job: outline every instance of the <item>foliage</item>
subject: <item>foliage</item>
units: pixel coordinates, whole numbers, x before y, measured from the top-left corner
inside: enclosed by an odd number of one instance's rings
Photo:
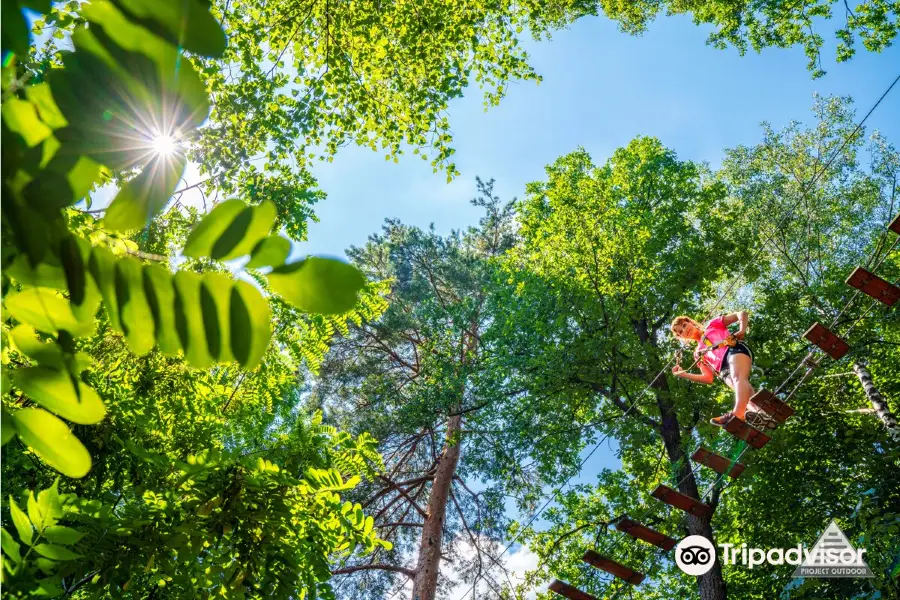
[[[887,573],[896,555],[896,453],[877,419],[859,410],[867,401],[847,362],[863,356],[871,362],[878,386],[891,399],[897,394],[897,318],[862,299],[839,315],[852,294],[842,282],[853,267],[872,255],[869,265],[891,281],[900,273],[885,225],[897,212],[898,153],[877,134],[867,147],[854,135],[854,115],[847,99],[817,99],[812,127],[794,123],[779,132],[766,126],[760,144],[728,150],[721,170],[701,188],[712,194],[710,203],[677,188],[684,179],[650,165],[676,164],[631,157],[666,156],[645,139],[617,151],[607,166],[593,169],[584,153],[569,154],[548,169],[548,181],[532,185],[524,207],[522,237],[509,272],[519,283],[510,307],[508,340],[520,340],[523,358],[513,364],[522,387],[558,389],[559,404],[578,398],[583,412],[570,412],[576,422],[614,436],[622,470],[603,470],[595,482],[571,487],[543,514],[548,526],[523,531],[523,537],[540,559],[540,568],[529,574],[520,594],[552,573],[598,596],[617,590],[592,575],[579,558],[591,546],[620,562],[651,573],[654,583],[633,589],[637,598],[697,597],[697,584],[645,545],[629,543],[606,525],[624,513],[678,539],[686,532],[680,511],[669,511],[647,495],[656,482],[679,480],[678,467],[653,433],[663,416],[660,399],[672,398],[686,455],[700,445],[731,457],[730,439],[702,422],[732,402],[731,392],[718,384],[706,387],[677,382],[647,387],[674,346],[664,328],[673,315],[684,313],[702,317],[720,292],[729,292],[714,314],[744,308],[751,312],[749,341],[762,368],[751,384],[775,390],[788,376],[808,349],[800,334],[815,321],[830,324],[853,345],[851,355],[837,364],[823,358],[822,369],[794,392],[789,401],[797,412],[763,449],[741,457],[748,469],[719,494],[712,490],[717,473],[698,467],[697,487],[715,510],[712,524],[716,542],[772,549],[812,545],[832,517],[856,543],[866,549],[875,580],[808,580],[785,591],[793,598],[850,598],[862,594],[896,595],[895,584]],[[739,565],[723,567],[729,595],[745,598],[778,598],[795,567],[764,565],[751,570]],[[642,319],[655,326],[646,345],[639,343]],[[744,276],[733,291],[724,284],[742,272]],[[867,169],[859,163],[864,149],[872,162]],[[620,404],[621,419],[607,403]]]
[[[202,218],[195,210],[168,206],[186,159],[183,153],[153,153],[154,136],[195,130],[209,114],[209,96],[193,65],[197,55],[220,56],[226,36],[204,2],[145,3],[139,0],[101,1],[74,7],[73,45],[48,72],[32,71],[16,27],[19,5],[4,2],[3,173],[3,487],[11,501],[3,516],[3,587],[13,597],[41,595],[283,597],[329,595],[330,558],[391,547],[373,531],[372,518],[339,497],[382,468],[373,437],[363,434],[353,437],[296,411],[297,375],[305,363],[314,369],[333,330],[382,310],[378,284],[366,287],[362,306],[356,307],[357,294],[366,284],[359,271],[341,261],[311,257],[291,261],[288,241],[278,235],[278,206],[254,196],[222,202]],[[74,206],[99,185],[114,181],[119,189],[101,222]],[[37,458],[68,477],[46,489],[54,475]],[[48,13],[50,4],[27,2],[26,7]],[[224,261],[243,260],[244,272]],[[27,521],[16,504],[28,507]]]
[[[314,594],[320,583],[330,577],[328,558],[334,552],[350,553],[358,546],[369,553],[378,546],[391,547],[373,534],[372,517],[364,515],[360,506],[341,501],[340,493],[349,490],[380,461],[371,436],[355,438],[319,424],[319,416],[307,426],[314,450],[305,456],[318,456],[318,464],[306,465],[302,478],[281,467],[252,453],[230,457],[215,450],[188,456],[184,462],[148,452],[129,440],[123,444],[147,473],[164,472],[162,489],[143,488],[121,489],[115,506],[71,495],[56,496],[56,485],[27,500],[35,535],[12,497],[9,504],[18,539],[4,530],[5,591],[15,598],[42,588],[50,596],[61,594],[120,596],[127,591],[162,588],[169,597],[210,596],[265,598]],[[123,494],[136,496],[120,510],[116,508]],[[56,526],[58,519],[64,519],[72,526]],[[281,441],[298,451],[297,442]],[[23,557],[20,546],[29,547]],[[331,588],[322,587],[326,598]],[[43,537],[51,543],[38,543]]]
[[[149,152],[148,143],[158,130],[147,131],[143,123],[187,131],[197,127],[210,111],[207,96],[190,62],[182,59],[171,42],[174,35],[185,48],[219,55],[224,49],[224,35],[211,15],[193,2],[155,12],[141,1],[120,5],[101,1],[84,6],[83,15],[92,27],[77,26],[71,37],[76,51],[63,54],[62,68],[52,70],[47,81],[18,90],[10,88],[3,105],[4,164],[4,308],[20,325],[10,335],[19,353],[38,364],[8,373],[21,394],[19,403],[30,400],[68,420],[84,424],[98,423],[105,416],[101,399],[79,378],[90,363],[75,349],[75,339],[93,333],[95,313],[102,302],[110,328],[123,335],[129,348],[139,357],[158,345],[163,354],[183,353],[190,364],[198,368],[235,360],[247,369],[257,366],[271,337],[267,302],[254,286],[216,272],[199,274],[187,269],[175,272],[92,244],[71,229],[68,205],[78,201],[99,179],[105,165],[117,173],[152,155],[142,171],[124,183],[106,212],[102,225],[109,232],[142,228],[164,208],[184,167],[184,156]],[[313,257],[287,264],[289,241],[271,233],[277,208],[266,200],[252,207],[234,199],[218,204],[192,231],[183,250],[187,257],[229,260],[249,255],[252,268],[272,267],[267,277],[271,289],[302,310],[320,313],[341,313],[352,309],[364,281],[357,270],[338,261]],[[76,438],[66,433],[63,422],[38,408],[8,413],[14,431],[53,466],[70,477],[82,477],[90,467],[90,457]],[[142,149],[129,140],[148,138]],[[35,339],[34,329],[51,338]]]
[[[340,147],[353,143],[384,152],[386,159],[395,161],[409,148],[452,177],[455,173],[448,105],[474,82],[484,89],[485,107],[497,105],[513,80],[539,80],[518,40],[525,28],[538,39],[595,10],[592,4],[574,0],[550,3],[530,1],[479,2],[463,5],[447,0],[423,3],[401,2],[362,3],[249,0],[225,0],[213,3],[210,11],[219,18],[230,43],[215,57],[189,47],[203,84],[215,99],[207,125],[201,130],[176,132],[190,142],[189,157],[206,177],[201,185],[207,193],[231,194],[238,190],[255,200],[268,199],[278,206],[278,223],[293,240],[304,241],[313,203],[324,198],[309,170],[315,160],[331,160]],[[29,64],[39,70],[57,63],[65,35],[80,18],[75,1],[55,4],[46,17],[35,22],[35,31],[51,34]]]
[[[623,31],[633,34],[643,33],[651,21],[664,9],[668,15],[691,14],[696,25],[712,25],[715,29],[709,36],[708,43],[721,50],[731,44],[743,55],[750,46],[758,52],[767,47],[787,48],[797,45],[802,46],[809,60],[808,67],[815,78],[826,74],[822,67],[821,54],[824,38],[817,30],[821,20],[832,19],[837,0],[799,0],[791,3],[778,0],[705,1],[683,0],[642,0],[638,1],[600,0],[603,11],[611,18],[618,21]],[[838,62],[848,61],[855,54],[857,36],[861,40],[863,47],[870,52],[880,52],[891,46],[900,29],[897,3],[889,0],[862,0],[852,3],[844,2],[844,25],[834,32],[837,42],[836,57]]]

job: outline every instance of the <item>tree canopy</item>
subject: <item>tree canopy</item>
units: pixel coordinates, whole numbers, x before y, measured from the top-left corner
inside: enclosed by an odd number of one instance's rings
[[[844,1],[841,8],[836,0],[801,0],[794,2],[784,2],[777,0],[700,1],[690,0],[636,0],[600,0],[603,12],[619,23],[622,30],[632,34],[640,34],[646,31],[649,24],[663,11],[668,15],[690,14],[695,24],[712,26],[714,30],[708,37],[708,44],[720,49],[732,46],[742,55],[750,48],[758,52],[768,47],[785,48],[801,45],[808,59],[808,68],[814,77],[822,77],[825,73],[822,57],[822,50],[827,38],[821,33],[826,21],[843,17],[841,25],[833,32],[836,43],[835,58],[839,63],[849,60],[856,54],[859,41],[865,50],[878,53],[892,45],[900,29],[897,4],[888,0],[862,0],[855,2]]]

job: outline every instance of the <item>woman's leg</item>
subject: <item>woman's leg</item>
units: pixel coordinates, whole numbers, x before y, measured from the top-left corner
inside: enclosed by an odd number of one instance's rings
[[[752,363],[751,357],[744,354],[737,354],[733,353],[729,355],[730,375],[730,384],[735,393],[735,404],[733,412],[739,419],[745,419],[745,414],[749,400],[754,395],[754,390],[750,384],[749,379]]]

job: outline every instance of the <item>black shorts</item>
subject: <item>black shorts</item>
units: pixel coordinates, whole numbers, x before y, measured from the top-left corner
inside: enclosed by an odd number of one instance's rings
[[[743,354],[749,356],[752,363],[753,359],[753,354],[748,345],[740,341],[734,346],[729,348],[724,356],[718,376],[721,380],[727,384],[730,374],[730,368],[729,359],[731,355],[738,354]]]

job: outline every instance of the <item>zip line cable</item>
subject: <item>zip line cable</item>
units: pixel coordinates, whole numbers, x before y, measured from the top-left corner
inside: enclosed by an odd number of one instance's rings
[[[861,130],[864,124],[894,87],[900,79],[899,74],[874,104],[850,134],[845,139],[824,165],[821,171],[815,171],[812,178],[801,189],[800,198],[794,202],[789,211],[780,220],[776,225],[775,230],[781,229],[793,215],[806,193],[821,175],[825,173],[840,153]],[[523,531],[534,522],[559,493],[581,470],[586,462],[611,434],[611,432],[606,434],[599,440],[588,454],[579,464],[576,472],[569,476],[563,484],[555,489],[548,499],[521,530]],[[748,267],[761,255],[767,244],[761,244],[759,248],[742,268],[740,273],[732,279],[725,291],[718,298],[715,304],[707,313],[707,318],[720,306],[723,301],[733,290],[738,281],[742,278]],[[637,402],[653,385],[672,363],[671,357],[665,365],[633,401],[631,405],[620,417],[625,417],[637,406]],[[521,534],[515,536],[498,556],[498,561],[515,544]],[[474,596],[474,592],[481,575],[478,574],[471,588],[460,600],[465,600],[470,593]],[[808,376],[809,371],[789,395],[787,399],[791,397]],[[678,483],[680,484],[695,472],[696,467]],[[688,370],[692,368],[700,361],[699,357]],[[738,458],[745,452],[746,448],[741,453]],[[718,480],[723,478],[724,474]]]

